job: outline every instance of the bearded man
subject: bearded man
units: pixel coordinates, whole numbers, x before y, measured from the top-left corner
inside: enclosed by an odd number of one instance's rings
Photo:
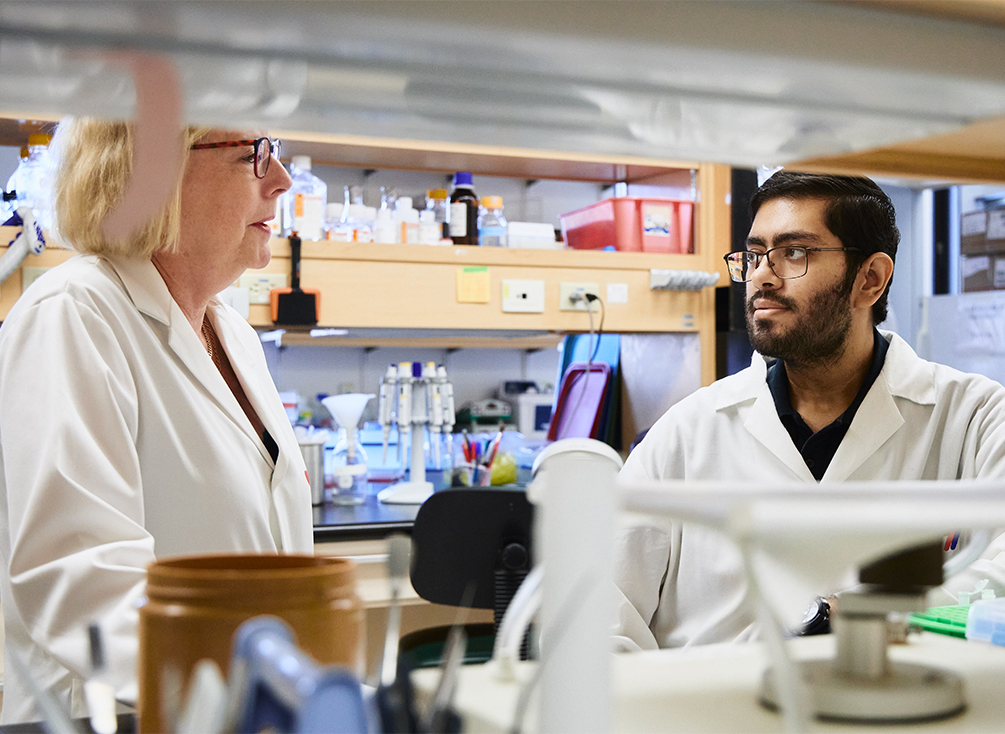
[[[732,280],[746,284],[746,325],[755,354],[751,367],[699,390],[670,408],[629,456],[621,475],[632,480],[724,480],[738,483],[891,480],[946,480],[1005,476],[1005,388],[993,380],[922,360],[900,336],[875,328],[886,319],[888,294],[899,238],[892,202],[874,182],[865,178],[812,175],[780,171],[758,188],[751,201],[752,225],[744,251],[725,256]],[[738,551],[715,532],[674,522],[663,526],[636,525],[623,529],[616,546],[616,582],[620,591],[615,638],[624,651],[749,639],[755,636],[754,615]],[[1005,592],[1005,535],[964,572],[952,578],[931,599],[955,604],[955,594],[986,578],[1001,597]]]

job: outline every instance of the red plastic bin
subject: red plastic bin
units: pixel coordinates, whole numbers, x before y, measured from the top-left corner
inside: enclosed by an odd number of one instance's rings
[[[682,253],[693,253],[692,239],[694,202],[689,200],[633,197],[617,197],[604,200],[560,216],[562,232],[568,246],[577,249],[601,249],[612,244],[619,251]]]

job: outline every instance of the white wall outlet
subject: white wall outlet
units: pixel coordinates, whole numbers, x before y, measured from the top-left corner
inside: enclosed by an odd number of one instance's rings
[[[272,288],[282,288],[289,287],[289,278],[288,274],[264,273],[246,273],[239,278],[238,286],[249,290],[249,304],[270,304],[270,292]]]
[[[584,296],[588,293],[600,297],[600,286],[595,283],[570,283],[562,282],[560,285],[560,291],[559,308],[563,311],[587,311],[587,302]],[[592,305],[592,311],[599,311],[599,304],[595,302]]]
[[[545,309],[545,286],[543,280],[502,280],[502,311],[517,313],[543,313]]]

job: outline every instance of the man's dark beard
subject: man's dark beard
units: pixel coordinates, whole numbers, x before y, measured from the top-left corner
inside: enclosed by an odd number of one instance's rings
[[[762,290],[755,292],[746,302],[746,321],[748,334],[752,347],[762,355],[780,358],[789,367],[804,368],[809,366],[833,363],[843,354],[846,339],[851,327],[850,296],[854,281],[850,283],[842,282],[810,299],[805,307],[799,308],[793,300],[785,296],[765,294]],[[785,333],[780,333],[779,325],[761,321],[756,328],[753,322],[753,301],[760,298],[765,298],[787,308],[798,317],[796,323]]]

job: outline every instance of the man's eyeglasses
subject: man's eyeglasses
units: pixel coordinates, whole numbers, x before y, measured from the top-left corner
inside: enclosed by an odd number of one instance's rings
[[[267,173],[270,161],[274,157],[278,159],[280,155],[281,144],[279,140],[272,140],[266,136],[255,139],[248,139],[210,143],[193,144],[190,150],[198,150],[250,146],[254,147],[254,171],[256,178],[263,179]]]
[[[795,279],[803,276],[807,273],[809,252],[850,251],[860,249],[850,247],[828,248],[793,246],[783,246],[769,249],[763,252],[749,251],[732,252],[724,256],[731,279],[736,282],[749,282],[762,260],[766,258],[772,272],[780,279]]]

